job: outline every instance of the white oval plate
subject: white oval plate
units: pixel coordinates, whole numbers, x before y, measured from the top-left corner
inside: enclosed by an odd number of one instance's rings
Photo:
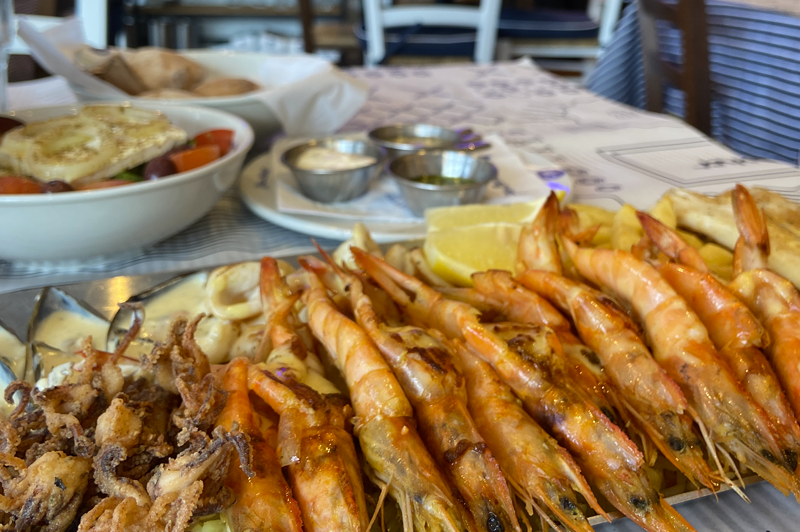
[[[265,153],[250,162],[242,173],[239,186],[242,199],[249,209],[258,216],[279,226],[298,232],[318,237],[344,241],[351,237],[356,220],[282,212],[278,210],[277,197],[277,184],[271,176],[272,153]],[[365,222],[374,240],[380,243],[417,239],[425,237],[427,230],[425,221],[406,223],[394,223],[369,220]],[[572,178],[564,172],[554,170],[554,165],[539,155],[535,154],[536,162],[549,168],[546,172],[553,173],[560,173],[562,177],[552,189],[559,190],[566,190],[568,198],[572,190]],[[546,195],[551,189],[546,181],[542,180],[542,195]]]

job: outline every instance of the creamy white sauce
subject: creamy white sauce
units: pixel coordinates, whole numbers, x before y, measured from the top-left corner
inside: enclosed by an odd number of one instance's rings
[[[26,362],[26,352],[25,345],[15,336],[5,329],[0,328],[0,357],[5,365],[11,370],[16,378],[20,378],[24,377]],[[13,410],[15,406],[6,402],[4,397],[6,381],[0,387],[0,417],[8,417]],[[11,379],[10,375],[6,376]]]
[[[0,358],[18,378],[24,378],[26,351],[25,346],[15,335],[4,329],[0,328]]]
[[[302,153],[295,162],[295,166],[301,169],[308,170],[350,170],[365,167],[375,163],[377,159],[373,157],[359,154],[355,154],[343,153],[330,148],[312,147]]]
[[[32,342],[43,343],[66,353],[73,354],[81,350],[85,337],[92,336],[92,343],[95,348],[101,350],[105,349],[108,329],[108,322],[98,317],[76,313],[68,310],[58,310],[49,315],[37,325]]]
[[[65,368],[71,368],[75,365],[83,363],[84,357],[79,354],[72,352],[69,353],[42,343],[34,343],[31,348],[33,352],[35,375],[33,371],[29,371],[28,377],[38,376],[37,387],[44,388],[62,384],[70,377],[69,373]],[[62,376],[56,375],[51,375],[57,368],[66,373]],[[71,382],[75,381],[78,377],[76,376],[68,381]]]
[[[132,358],[138,358],[151,352],[155,342],[165,341],[168,333],[170,324],[178,317],[183,317],[190,320],[199,314],[209,312],[206,304],[204,287],[206,280],[206,275],[193,275],[174,285],[168,289],[144,302],[145,310],[144,322],[137,338],[129,347],[125,354]]]
[[[146,319],[142,332],[149,331],[164,339],[169,325],[176,317],[182,316],[193,317],[200,313],[207,313],[208,309],[205,300],[205,293],[204,288],[207,277],[198,275],[189,278],[175,285],[163,293],[148,300],[145,304]]]

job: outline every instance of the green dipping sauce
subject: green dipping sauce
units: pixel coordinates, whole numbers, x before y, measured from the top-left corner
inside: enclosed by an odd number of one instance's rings
[[[456,177],[451,177],[439,175],[425,175],[417,177],[411,179],[412,181],[424,184],[428,184],[440,186],[449,186],[466,184],[470,184],[474,183],[474,180],[468,178]]]

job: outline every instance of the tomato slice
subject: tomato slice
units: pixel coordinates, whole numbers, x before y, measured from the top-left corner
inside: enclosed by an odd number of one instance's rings
[[[10,175],[0,176],[0,194],[38,194],[42,192],[42,184],[35,180],[25,177]]]
[[[75,189],[81,191],[86,190],[92,190],[109,188],[126,185],[130,185],[132,182],[127,180],[113,179],[112,180],[102,181],[81,185]]]
[[[198,135],[194,138],[195,146],[216,145],[220,147],[220,156],[223,156],[229,152],[231,147],[235,131],[226,129],[217,129],[215,130],[209,130]]]
[[[176,153],[169,156],[179,173],[189,171],[200,167],[212,162],[220,157],[221,150],[219,146],[215,144],[209,144]]]

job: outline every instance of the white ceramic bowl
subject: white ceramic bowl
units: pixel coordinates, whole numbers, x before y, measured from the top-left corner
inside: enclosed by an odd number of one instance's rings
[[[47,194],[21,195],[0,195],[0,259],[15,260],[59,261],[85,258],[140,248],[157,242],[182,230],[206,214],[237,179],[246,155],[253,142],[253,132],[249,125],[240,118],[220,111],[198,107],[161,107],[157,103],[149,102],[135,105],[163,111],[172,123],[186,130],[190,138],[203,131],[213,129],[230,129],[234,131],[233,148],[225,156],[203,167],[157,180],[141,182],[114,188]],[[26,123],[76,113],[80,106],[68,105],[15,111],[8,113]]]
[[[209,78],[226,77],[244,78],[260,84],[263,89],[235,96],[221,97],[202,97],[186,99],[129,98],[131,102],[159,102],[162,107],[172,106],[199,105],[229,112],[246,120],[253,128],[256,139],[260,141],[280,131],[282,126],[277,116],[260,99],[265,93],[271,90],[272,86],[265,84],[263,80],[269,77],[267,72],[262,72],[267,61],[275,61],[276,57],[270,54],[213,50],[192,50],[177,52],[207,69]],[[328,63],[321,59],[305,58],[307,65],[302,71],[296,73],[300,76],[310,75],[327,67]],[[74,91],[79,100],[84,102],[108,100],[108,97],[88,92],[79,86],[70,83],[70,88]],[[280,79],[283,84],[293,80]]]

